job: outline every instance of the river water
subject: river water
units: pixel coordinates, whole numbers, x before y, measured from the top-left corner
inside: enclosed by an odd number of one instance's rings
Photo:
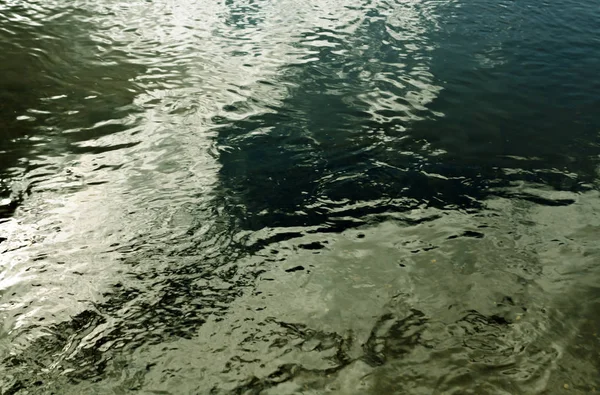
[[[600,65],[600,7],[597,1],[464,0],[144,0],[0,0],[0,394],[531,394],[590,393],[600,388]]]

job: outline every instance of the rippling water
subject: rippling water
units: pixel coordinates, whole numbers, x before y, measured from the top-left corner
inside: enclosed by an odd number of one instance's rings
[[[0,383],[0,394],[534,394],[589,393],[600,387],[600,135],[600,8],[596,1],[332,0],[123,1],[0,0]]]

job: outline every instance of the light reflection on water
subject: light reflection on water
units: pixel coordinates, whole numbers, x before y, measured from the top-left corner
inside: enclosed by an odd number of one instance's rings
[[[593,4],[568,2],[534,11],[533,4],[408,1],[321,2],[225,1],[4,2],[0,7],[1,71],[2,193],[0,235],[0,393],[193,393],[304,394],[556,393],[566,389],[586,393],[598,385],[596,230],[598,226],[596,89],[598,13]]]

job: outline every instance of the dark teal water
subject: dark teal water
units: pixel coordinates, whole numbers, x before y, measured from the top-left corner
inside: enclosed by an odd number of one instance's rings
[[[594,0],[564,1],[332,1],[52,0],[36,1],[0,0],[0,394],[585,394],[600,389],[600,92],[600,4]]]

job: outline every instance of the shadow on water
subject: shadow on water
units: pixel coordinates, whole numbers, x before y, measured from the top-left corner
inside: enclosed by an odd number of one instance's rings
[[[591,72],[600,64],[597,53],[578,52],[580,69],[548,65],[547,52],[537,46],[552,45],[559,60],[572,55],[572,42],[561,47],[559,37],[531,38],[540,26],[527,23],[512,31],[503,27],[506,21],[533,20],[544,26],[523,3],[484,11],[479,4],[444,3],[436,10],[416,7],[422,33],[414,36],[394,7],[369,8],[351,36],[321,26],[298,36],[297,48],[306,53],[303,62],[283,67],[277,80],[260,84],[287,86],[287,94],[277,106],[267,105],[262,113],[244,116],[259,100],[254,98],[230,103],[213,119],[219,182],[208,206],[193,209],[215,219],[210,224],[192,223],[179,244],[134,249],[121,262],[131,281],[115,282],[104,299],[67,321],[48,327],[47,334],[3,361],[13,378],[7,392],[75,389],[97,393],[142,391],[157,388],[156,393],[318,394],[323,393],[551,393],[545,387],[559,388],[578,374],[581,392],[590,389],[599,365],[593,342],[567,342],[596,332],[598,320],[563,317],[564,310],[595,318],[598,296],[588,281],[576,292],[579,279],[554,277],[553,271],[567,270],[553,261],[581,258],[591,280],[599,275],[590,263],[597,250],[589,241],[593,232],[563,218],[594,216],[585,197],[597,189],[599,119],[592,110],[598,106]],[[80,67],[55,77],[42,75],[49,66],[42,64],[25,75],[46,81],[44,95],[51,98],[64,90],[64,83],[75,90],[66,107],[79,110],[65,121],[74,133],[56,134],[55,102],[46,109],[35,98],[11,101],[0,108],[0,118],[13,132],[2,148],[15,154],[3,158],[2,169],[22,168],[21,158],[83,152],[78,142],[123,129],[124,125],[91,126],[120,110],[129,115],[137,86],[123,83],[142,71],[135,65],[92,67],[95,59],[89,54]],[[256,25],[262,22],[259,2],[241,8],[228,0],[230,25]],[[63,54],[60,63],[75,64],[86,53],[70,52],[66,34],[42,52]],[[79,72],[100,83],[92,105],[82,104],[90,89],[75,89],[83,84]],[[9,87],[12,99],[24,79],[15,66]],[[50,24],[18,37],[53,36]],[[81,31],[92,28],[64,18],[59,26]],[[572,38],[586,42],[588,32],[583,29]],[[553,364],[558,358],[571,365],[563,370]],[[488,13],[482,26],[472,16]],[[429,13],[448,15],[438,22]],[[14,65],[45,62],[17,60]],[[13,114],[35,114],[17,120]],[[445,259],[452,265],[433,265]],[[577,307],[576,300],[590,301]]]
[[[360,27],[354,40],[334,36],[333,32],[317,31],[306,35],[326,37],[329,44],[310,54],[316,61],[290,68],[284,72],[293,88],[276,112],[262,114],[235,121],[226,116],[218,119],[222,193],[242,228],[252,230],[274,227],[320,226],[319,231],[339,231],[367,223],[373,216],[426,207],[454,210],[476,209],[490,196],[512,196],[541,204],[566,205],[573,200],[554,201],[508,191],[508,187],[521,183],[537,184],[559,191],[583,192],[595,188],[598,163],[598,146],[595,142],[599,123],[593,108],[598,107],[592,70],[600,63],[599,57],[580,50],[581,69],[571,70],[545,64],[546,51],[535,46],[552,44],[559,57],[568,57],[571,42],[556,44],[557,37],[548,37],[547,42],[523,41],[521,36],[532,37],[539,25],[533,24],[514,32],[505,28],[503,20],[527,10],[528,5],[513,5],[494,21],[481,21],[489,28],[473,27],[473,16],[483,13],[479,6],[452,8],[445,12],[456,14],[440,32],[432,28],[424,50],[409,56],[397,50],[404,43],[395,37],[388,22],[374,10],[366,14],[373,20]],[[396,87],[379,76],[391,75],[400,81],[418,72],[426,78],[417,79],[425,91],[438,91],[436,84],[443,84],[443,90],[426,106],[407,105],[409,94],[424,95],[415,85]],[[397,108],[377,107],[362,97],[363,91],[386,92]],[[226,108],[233,114],[245,105],[242,101]],[[536,84],[535,75],[542,74],[556,83],[549,85],[545,79]],[[352,53],[352,49],[363,46],[370,48],[364,52]],[[524,49],[514,48],[519,41]]]

